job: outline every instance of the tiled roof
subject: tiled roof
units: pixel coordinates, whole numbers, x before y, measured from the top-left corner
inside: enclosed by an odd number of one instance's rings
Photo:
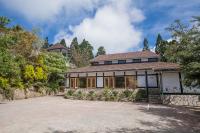
[[[155,70],[177,70],[179,69],[179,65],[175,63],[163,62],[147,62],[145,63],[140,63],[124,64],[107,65],[91,66],[90,66],[74,69],[71,70],[67,73],[86,72],[92,72],[109,71],[116,71],[133,70],[146,70],[148,69],[157,71]]]
[[[104,55],[100,55],[95,58],[91,60],[91,62],[111,60],[127,59],[140,58],[147,58],[158,57],[160,56],[155,53],[151,51],[147,50],[145,51],[130,52],[124,53],[110,54]]]
[[[62,45],[58,43],[57,44],[50,46],[52,47],[47,48],[47,50],[60,49],[66,49],[67,51],[67,48]]]

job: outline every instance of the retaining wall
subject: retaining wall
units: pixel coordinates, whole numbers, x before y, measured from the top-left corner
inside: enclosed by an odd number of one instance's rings
[[[163,104],[170,105],[178,105],[193,106],[200,106],[200,95],[162,95],[162,100]]]

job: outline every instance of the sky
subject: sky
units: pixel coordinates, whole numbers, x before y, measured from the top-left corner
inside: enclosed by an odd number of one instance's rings
[[[70,45],[71,41],[74,37],[78,37],[79,44],[84,38],[90,42],[94,48],[94,52],[96,52],[99,46],[104,46],[108,54],[109,53],[115,53],[142,50],[144,37],[148,39],[150,47],[153,51],[157,35],[159,32],[164,39],[167,40],[171,38],[170,33],[164,29],[168,27],[177,19],[180,19],[182,22],[187,23],[192,19],[192,16],[200,16],[200,0],[0,0],[0,16],[6,16],[12,20],[11,26],[12,25],[18,24],[30,31],[35,28],[39,28],[41,32],[40,36],[43,38],[48,37],[50,43],[55,44],[64,38],[68,46]]]

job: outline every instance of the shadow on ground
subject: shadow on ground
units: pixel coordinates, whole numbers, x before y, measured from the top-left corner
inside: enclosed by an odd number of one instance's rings
[[[157,121],[154,122],[145,120],[138,120],[138,124],[139,123],[144,126],[136,128],[131,128],[109,129],[105,129],[104,133],[200,133],[200,120],[199,109],[197,113],[196,109],[194,112],[193,108],[189,109],[184,107],[169,107],[163,106],[163,108],[162,108],[155,106],[150,107],[149,111],[148,109],[143,106],[142,106],[138,109],[142,112],[150,115],[159,116],[159,122]],[[62,131],[51,129],[49,133],[82,133],[79,131]],[[91,132],[94,133],[100,133],[98,132]],[[164,122],[165,122],[165,124],[161,123]],[[152,128],[153,126],[153,130],[151,130]]]
[[[146,121],[145,120],[139,121],[142,125],[146,126],[151,127],[151,126],[156,127],[157,130],[152,132],[156,132],[157,131],[163,133],[200,133],[200,118],[199,111],[198,109],[198,113],[196,109],[195,111],[184,107],[169,107],[157,108],[156,106],[152,108],[151,107],[148,111],[147,108],[139,108],[140,111],[151,115],[159,116],[160,118],[159,122],[160,121],[166,121],[165,127],[158,123]],[[151,131],[150,131],[146,131],[144,132],[151,133]]]

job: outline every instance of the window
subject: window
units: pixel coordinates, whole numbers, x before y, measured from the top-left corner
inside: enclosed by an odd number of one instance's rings
[[[100,87],[98,88],[103,87],[103,77],[97,77],[97,87]]]
[[[70,78],[70,88],[78,88],[78,79],[76,78]]]
[[[133,63],[140,63],[141,61],[141,59],[133,59]]]
[[[125,64],[126,62],[126,60],[118,60],[118,64]]]
[[[88,77],[87,80],[87,87],[90,88],[95,88],[96,86],[96,77]]]
[[[115,87],[118,88],[125,88],[125,80],[124,76],[118,76],[120,77],[115,77]]]
[[[85,77],[81,77],[83,78],[79,78],[79,87],[82,88],[86,88],[87,80]]]
[[[148,58],[148,62],[158,62],[158,58]]]
[[[108,65],[112,64],[112,61],[104,61],[104,64]]]
[[[105,87],[110,88],[114,88],[114,77],[105,77],[104,80],[104,87],[107,88]]]
[[[137,83],[138,87],[146,87],[146,81],[145,76],[137,76]]]
[[[127,88],[136,89],[136,83],[137,85],[136,77],[134,76],[128,76],[124,77],[126,78],[125,82],[126,80],[126,86],[125,87]]]
[[[148,75],[148,86],[151,87],[157,87],[157,76],[155,75]]]
[[[92,65],[95,66],[99,64],[99,62],[92,62]]]

